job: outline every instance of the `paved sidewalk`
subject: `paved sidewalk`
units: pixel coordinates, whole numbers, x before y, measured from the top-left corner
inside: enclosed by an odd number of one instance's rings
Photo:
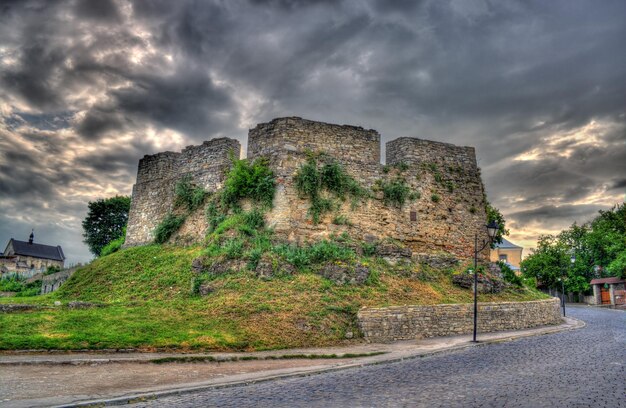
[[[162,353],[58,353],[49,354],[11,353],[0,354],[0,405],[12,407],[55,406],[70,406],[94,404],[108,405],[197,390],[232,386],[288,377],[312,375],[316,373],[421,357],[429,354],[479,346],[495,342],[510,341],[518,338],[552,333],[584,327],[584,322],[567,317],[562,325],[515,331],[479,334],[479,343],[472,343],[470,335],[397,342],[388,344],[376,344],[358,343],[345,347],[316,348],[244,353],[208,353],[196,354]],[[187,358],[204,360],[208,362],[182,362],[155,364],[153,360],[164,358]],[[294,358],[298,356],[327,356],[334,354],[339,358]],[[370,354],[369,356],[340,358],[347,354]]]

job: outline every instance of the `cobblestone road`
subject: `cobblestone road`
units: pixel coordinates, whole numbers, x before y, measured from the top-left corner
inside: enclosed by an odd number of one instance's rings
[[[569,308],[569,315],[587,321],[587,327],[578,330],[517,340],[401,362],[245,386],[166,397],[135,405],[143,407],[163,406],[172,407],[212,406],[227,407],[382,407],[580,407],[626,407],[626,312],[582,307]]]

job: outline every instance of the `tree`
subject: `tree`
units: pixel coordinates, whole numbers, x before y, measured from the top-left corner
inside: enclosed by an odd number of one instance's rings
[[[103,248],[110,242],[123,236],[128,219],[128,214],[130,207],[130,197],[126,196],[117,196],[106,199],[101,199],[88,203],[88,213],[82,224],[84,241],[94,255],[99,256]]]
[[[486,202],[485,208],[487,216],[487,222],[490,223],[495,220],[499,227],[492,245],[492,249],[495,248],[495,244],[502,243],[503,237],[509,235],[509,231],[505,227],[506,222],[503,216],[498,209],[494,207],[488,202]]]
[[[600,211],[598,216],[591,221],[580,226],[576,223],[556,236],[540,236],[537,247],[521,264],[525,275],[535,277],[544,285],[554,288],[560,287],[559,278],[565,278],[565,287],[567,291],[575,292],[588,290],[590,280],[596,277],[621,276],[626,276],[626,205],[618,205],[607,211]],[[601,276],[596,276],[596,267],[600,267]],[[575,263],[571,264],[570,259],[571,255],[575,255]]]

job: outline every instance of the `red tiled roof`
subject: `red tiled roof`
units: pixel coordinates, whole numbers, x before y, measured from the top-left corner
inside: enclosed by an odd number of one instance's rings
[[[598,284],[606,284],[604,283],[611,284],[622,283],[626,282],[624,279],[620,279],[619,277],[611,277],[607,278],[599,278],[593,279],[590,283],[591,285]]]

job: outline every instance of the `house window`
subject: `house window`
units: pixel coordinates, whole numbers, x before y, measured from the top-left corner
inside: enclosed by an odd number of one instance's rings
[[[499,256],[499,260],[505,262],[509,261],[508,260],[508,259],[506,254],[500,254]]]

